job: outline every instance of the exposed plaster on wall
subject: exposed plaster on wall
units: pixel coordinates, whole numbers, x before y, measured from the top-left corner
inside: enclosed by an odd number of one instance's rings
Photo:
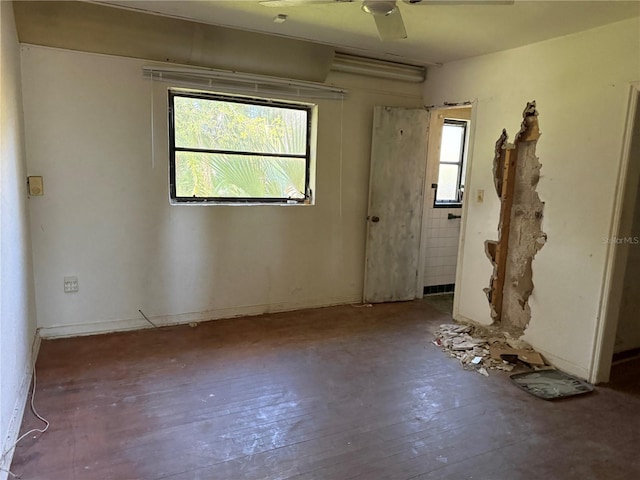
[[[540,176],[541,165],[535,151],[539,133],[535,101],[527,104],[523,115],[524,119],[513,145],[507,143],[507,132],[503,131],[496,144],[493,168],[496,191],[501,199],[501,218],[498,226],[499,241],[485,241],[485,250],[494,267],[490,288],[485,289],[492,308],[492,317],[495,323],[500,323],[504,328],[523,333],[531,318],[531,313],[528,301],[534,287],[532,269],[532,260],[545,243],[547,238],[541,227],[544,205],[536,191]],[[514,161],[510,166],[513,170],[507,179],[509,166],[504,167],[510,156],[504,154],[508,150]],[[509,188],[505,185],[506,181],[513,184]],[[500,263],[500,254],[505,256]]]
[[[503,177],[502,173],[504,169],[504,157],[501,152],[508,147],[508,135],[506,129],[503,129],[502,132],[495,145],[493,165],[493,171],[494,183],[498,197],[500,198],[501,196],[503,181]]]

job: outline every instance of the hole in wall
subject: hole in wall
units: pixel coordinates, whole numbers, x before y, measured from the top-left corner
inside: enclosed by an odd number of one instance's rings
[[[491,307],[491,315],[495,323],[499,323],[505,328],[514,329],[523,334],[531,318],[531,313],[528,301],[534,288],[532,262],[537,253],[547,241],[547,235],[542,230],[542,222],[544,215],[544,205],[536,190],[540,177],[541,164],[536,154],[536,147],[540,134],[538,122],[538,113],[535,102],[528,102],[523,113],[523,121],[512,145],[508,141],[507,131],[503,130],[496,144],[493,168],[494,182],[501,206],[498,229],[498,240],[486,240],[485,251],[493,266],[493,271],[489,287],[484,289]]]

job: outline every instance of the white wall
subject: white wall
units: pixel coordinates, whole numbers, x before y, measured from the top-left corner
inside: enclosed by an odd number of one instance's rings
[[[30,375],[30,353],[35,333],[35,314],[26,185],[23,121],[21,100],[20,67],[19,47],[14,22],[11,2],[0,2],[1,33],[0,68],[0,289],[0,456],[15,442],[22,417]],[[0,458],[0,468],[8,468],[11,455],[6,455],[3,462]],[[0,478],[5,478],[6,472],[0,471]]]
[[[497,238],[499,207],[492,176],[493,148],[502,128],[507,128],[512,140],[522,120],[522,113],[527,101],[537,100],[542,135],[536,147],[542,166],[542,175],[538,188],[541,199],[546,203],[542,226],[549,240],[533,261],[534,292],[529,300],[533,316],[524,337],[561,368],[585,377],[590,373],[607,249],[604,238],[609,237],[630,82],[640,79],[640,21],[636,18],[573,35],[503,52],[452,63],[431,71],[425,89],[426,104],[438,104],[477,99],[477,116],[470,177],[467,181],[467,199],[463,229],[464,241],[456,302],[458,317],[490,323],[489,307],[483,288],[488,286],[492,268],[484,252],[484,240]],[[485,189],[485,201],[479,204],[475,199],[477,189]]]
[[[44,176],[44,196],[31,199],[31,212],[38,321],[44,335],[63,335],[133,328],[146,326],[137,309],[161,324],[360,301],[362,290],[372,113],[374,105],[421,106],[421,86],[367,81],[354,77],[336,76],[331,80],[347,87],[350,93],[343,106],[339,101],[320,101],[315,206],[169,206],[168,193],[166,85],[155,83],[155,166],[151,159],[150,83],[141,76],[146,61],[25,45],[22,54],[29,173]],[[63,276],[78,275],[79,293],[63,293]],[[397,95],[376,92],[395,87]]]

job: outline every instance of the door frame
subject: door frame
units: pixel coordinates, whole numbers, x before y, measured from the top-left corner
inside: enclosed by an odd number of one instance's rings
[[[457,109],[471,108],[470,122],[468,135],[467,156],[465,168],[465,194],[463,200],[461,212],[462,217],[460,227],[460,233],[458,245],[455,284],[459,285],[462,269],[463,249],[466,232],[466,219],[471,181],[471,166],[473,162],[474,146],[477,112],[477,99],[471,102],[464,102],[453,104],[437,105],[425,107],[429,115],[429,128],[427,142],[427,170],[432,156],[430,148],[433,144],[435,132],[432,128],[431,121],[434,113]],[[428,183],[428,176],[425,169],[424,188],[425,194],[423,200],[422,231],[419,256],[419,270],[417,290],[423,293],[424,287],[424,273],[426,261],[426,244],[427,236],[425,231],[428,196],[426,192],[432,191]],[[452,318],[458,319],[460,297],[456,288],[454,295]],[[424,297],[421,293],[420,298]]]
[[[609,381],[622,296],[621,289],[624,280],[627,252],[616,248],[614,243],[609,242],[607,246],[606,260],[602,284],[596,328],[596,333],[589,372],[589,381],[593,383],[600,383]],[[630,84],[627,107],[627,114],[621,150],[621,159],[616,186],[616,192],[614,210],[609,230],[609,238],[618,237],[623,230],[631,226],[623,224],[622,216],[625,197],[628,189],[627,178],[630,168],[631,143],[635,126],[636,111],[640,106],[640,82],[634,82]]]

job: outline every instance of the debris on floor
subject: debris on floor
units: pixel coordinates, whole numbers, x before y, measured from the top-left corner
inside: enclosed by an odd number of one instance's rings
[[[489,370],[499,370],[510,372],[520,365],[535,369],[547,368],[544,359],[525,342],[511,337],[508,332],[501,332],[490,327],[484,327],[461,324],[442,324],[435,333],[435,339],[433,343],[451,356],[457,358],[465,369],[474,370],[481,375],[489,376]]]
[[[538,371],[519,373],[510,376],[511,380],[521,389],[533,395],[546,400],[550,400],[592,392],[594,389],[592,385],[586,382],[557,370],[543,370]]]

